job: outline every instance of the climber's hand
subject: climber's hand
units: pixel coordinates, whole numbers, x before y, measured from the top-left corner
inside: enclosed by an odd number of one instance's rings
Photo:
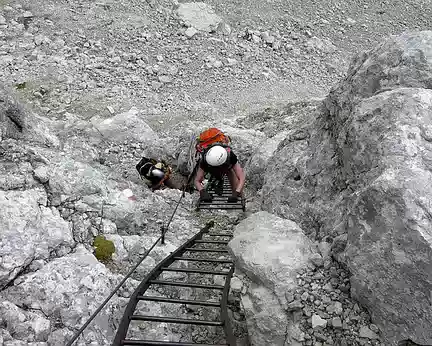
[[[228,203],[235,203],[237,202],[239,197],[240,197],[240,193],[236,191],[234,191],[232,195],[229,197],[228,198]]]
[[[212,202],[212,196],[204,189],[203,188],[200,192],[200,200],[203,202]]]

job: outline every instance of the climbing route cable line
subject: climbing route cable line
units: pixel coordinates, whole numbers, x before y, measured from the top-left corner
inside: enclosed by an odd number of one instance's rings
[[[236,345],[228,318],[227,304],[230,280],[234,270],[234,265],[228,254],[227,245],[232,235],[228,233],[209,233],[214,222],[209,222],[201,231],[158,264],[141,283],[131,297],[120,324],[112,346],[129,345],[176,345],[180,346],[197,345]],[[225,335],[225,343],[200,343],[157,340],[132,339],[127,336],[130,326],[133,321],[139,321],[202,326],[222,327]],[[167,303],[186,306],[190,305],[206,307],[217,311],[218,318],[214,320],[180,318],[176,316],[163,316],[143,315],[135,312],[140,301],[159,303]],[[174,298],[163,296],[153,296],[147,292],[155,286],[174,287],[182,287],[217,291],[221,293],[219,300],[207,300]],[[224,284],[210,284],[203,280],[194,282],[165,279],[163,274],[173,272],[203,276],[221,276],[225,278]],[[225,269],[202,269],[197,267],[196,263],[205,263],[215,266],[220,266]],[[180,264],[182,263],[192,263],[192,267]],[[218,248],[210,246],[218,244]],[[217,254],[217,258],[211,254]]]
[[[209,232],[215,223],[211,221],[196,234],[159,263],[142,281],[131,296],[127,305],[113,341],[112,346],[128,345],[169,345],[196,346],[225,345],[232,346],[236,344],[234,335],[228,319],[228,295],[230,287],[230,281],[234,271],[234,264],[229,254],[227,246],[232,237],[230,232]],[[150,339],[145,337],[137,337],[137,331],[147,330],[144,326],[151,329],[151,323],[188,326],[192,328],[207,328],[206,333],[201,330],[201,334],[210,335],[206,341],[175,341]],[[87,327],[125,282],[133,273],[160,241],[163,245],[169,227],[185,194],[186,189],[196,169],[194,169],[182,191],[182,195],[177,202],[173,212],[166,225],[161,227],[161,235],[85,323],[65,346],[72,346]],[[206,203],[199,200],[196,205],[196,210],[214,209],[241,210],[245,211],[245,200],[243,196],[235,203],[228,203],[228,197],[232,194],[229,182],[225,178],[222,185],[217,188],[211,184],[206,189],[213,197],[212,202]],[[178,312],[183,308],[186,312],[192,307],[202,309],[201,313],[213,319],[182,318],[178,317],[178,313],[172,316],[150,315],[141,313],[143,303],[154,304],[168,304],[178,307],[170,311]],[[194,298],[186,297],[189,293],[177,292],[175,297],[170,296],[174,288],[193,290]],[[189,330],[190,336],[197,335],[193,330]],[[175,280],[170,279],[170,275],[179,279]]]

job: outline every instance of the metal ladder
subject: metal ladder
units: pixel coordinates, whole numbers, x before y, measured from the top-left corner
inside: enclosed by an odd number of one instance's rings
[[[211,221],[199,232],[158,264],[140,284],[132,295],[126,308],[115,337],[112,346],[129,345],[166,345],[189,346],[234,346],[236,342],[229,322],[227,309],[230,280],[234,271],[234,262],[229,258],[213,258],[212,254],[228,256],[227,244],[232,237],[231,233],[210,233],[210,229],[215,224]],[[143,321],[219,327],[224,328],[225,338],[225,344],[208,344],[188,342],[181,342],[150,340],[138,340],[126,338],[131,321]],[[139,301],[144,301],[201,306],[220,310],[220,320],[216,321],[193,319],[188,319],[166,316],[156,316],[140,315],[135,313]],[[146,295],[146,291],[154,286],[164,286],[197,288],[214,290],[223,294],[219,301],[205,301],[185,299],[178,299],[159,296],[152,296]],[[167,272],[173,272],[217,276],[225,276],[225,285],[210,285],[197,282],[183,282],[159,279],[157,278]],[[179,267],[180,262],[193,263],[206,263],[210,265],[228,265],[227,270],[206,270],[199,268]],[[218,248],[212,248],[208,246],[218,246]]]
[[[236,203],[228,203],[227,201],[228,197],[232,195],[232,191],[231,186],[228,180],[225,175],[223,182],[223,187],[222,194],[218,195],[213,186],[207,187],[207,191],[213,198],[212,202],[202,202],[199,198],[196,204],[196,210],[213,209],[236,210],[240,210],[246,211],[246,204],[245,199],[243,193]]]

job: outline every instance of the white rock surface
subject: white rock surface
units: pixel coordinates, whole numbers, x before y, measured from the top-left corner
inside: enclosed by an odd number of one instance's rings
[[[73,253],[53,260],[34,273],[26,274],[17,279],[14,286],[8,288],[1,293],[2,297],[19,306],[25,306],[32,310],[40,311],[46,316],[54,320],[58,319],[66,327],[56,341],[50,340],[56,344],[63,344],[71,335],[71,331],[83,324],[105,298],[119,280],[119,276],[114,275],[80,244]],[[86,339],[86,343],[95,342],[101,345],[107,343],[106,338],[113,334],[112,323],[118,316],[111,313],[111,309],[119,303],[115,297],[92,323],[84,334]]]
[[[33,189],[24,191],[0,191],[0,230],[0,286],[2,287],[15,278],[18,274],[35,260],[46,259],[54,255],[62,256],[71,250],[75,243],[72,237],[72,232],[71,225],[63,220],[56,209],[45,207],[47,203],[47,196],[44,190],[40,189]]]
[[[229,247],[236,261],[236,268],[247,276],[254,283],[242,299],[246,314],[246,318],[253,345],[285,345],[285,341],[290,335],[290,330],[298,328],[291,313],[286,313],[287,304],[286,293],[296,290],[297,284],[297,273],[309,264],[309,258],[313,254],[311,241],[305,236],[300,228],[292,221],[280,218],[265,211],[261,211],[250,216],[242,221],[236,226],[233,239],[229,242]]]
[[[187,3],[181,3],[177,10],[180,18],[186,25],[191,26],[200,31],[210,32],[216,30],[219,24],[222,20],[214,11],[211,6],[203,2],[191,2]]]
[[[94,124],[95,126],[106,139],[113,142],[122,143],[127,140],[131,140],[135,142],[143,142],[149,145],[158,142],[158,136],[152,129],[143,119],[141,114],[137,108],[133,108],[126,112],[122,113]]]

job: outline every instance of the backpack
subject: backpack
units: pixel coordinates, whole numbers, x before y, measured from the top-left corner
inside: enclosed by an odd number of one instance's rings
[[[136,168],[142,180],[142,177],[148,177],[148,173],[149,174],[151,169],[157,164],[157,161],[153,159],[145,157],[143,157],[136,166]]]
[[[230,137],[224,134],[220,129],[216,128],[210,128],[202,132],[201,132],[197,139],[195,148],[197,153],[202,153],[208,149],[212,146],[217,144],[221,144],[225,146],[229,146],[230,142]]]
[[[155,168],[162,170],[165,174],[165,177],[161,180],[160,184],[164,184],[162,183],[169,178],[172,172],[171,168],[169,167],[167,163],[162,160],[159,162],[156,160],[151,158],[143,157],[136,166],[136,168],[141,178],[151,179],[150,172]]]

